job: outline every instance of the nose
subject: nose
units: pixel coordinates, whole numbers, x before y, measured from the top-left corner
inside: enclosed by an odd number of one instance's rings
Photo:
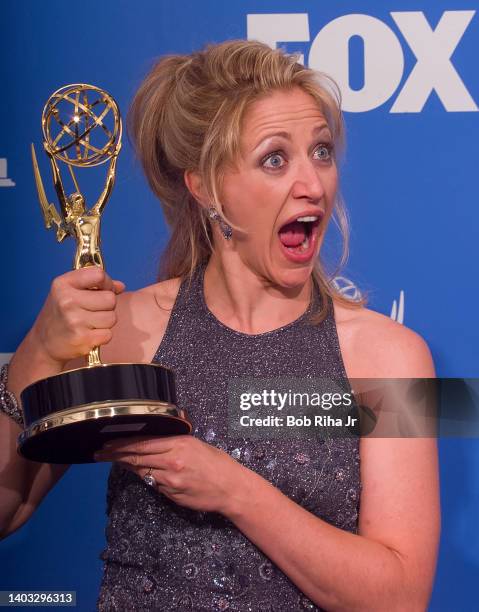
[[[319,204],[326,191],[323,183],[322,171],[311,160],[307,159],[298,164],[294,178],[292,189],[292,196],[297,199],[305,199],[314,204]]]

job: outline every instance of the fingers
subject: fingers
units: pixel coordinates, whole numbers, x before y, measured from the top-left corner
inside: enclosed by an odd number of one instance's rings
[[[105,311],[95,312],[91,313],[88,321],[88,325],[90,329],[111,329],[115,325],[117,321],[117,317],[116,313],[113,309],[112,311],[103,312]]]
[[[67,272],[53,281],[60,284],[65,283],[77,289],[103,289],[117,293],[121,293],[125,288],[125,284],[121,281],[114,280],[101,268],[97,266],[91,266]]]
[[[113,291],[117,294],[122,293],[126,288],[126,287],[125,283],[119,280],[113,280]]]
[[[91,311],[102,310],[113,310],[116,306],[117,301],[116,295],[124,290],[125,286],[121,281],[114,281],[100,268],[92,267],[79,270],[72,271],[54,279],[52,286],[51,294],[55,302],[62,311],[67,311],[72,309],[78,307]],[[96,287],[96,291],[90,290]]]
[[[122,464],[122,466],[137,474],[143,481],[146,475],[148,475],[153,477],[155,481],[154,485],[144,482],[150,487],[172,499],[184,493],[184,489],[177,485],[172,484],[171,480],[168,476],[166,472],[162,472],[157,469],[145,468],[132,468],[127,464]]]
[[[111,329],[91,329],[84,338],[88,341],[87,348],[83,349],[82,354],[86,354],[93,347],[102,346],[109,343],[112,339],[113,333]]]
[[[41,311],[38,316],[32,329],[32,336],[38,344],[40,351],[62,366],[69,361],[87,353],[94,347],[104,345],[111,341],[113,334],[112,329],[117,323],[116,309],[118,301],[117,295],[125,290],[124,282],[114,280],[102,269],[96,266],[91,266],[63,274],[53,280],[50,292]]]
[[[74,303],[81,308],[90,311],[111,311],[116,308],[117,300],[115,293],[111,291],[102,290],[94,291],[84,291],[74,290]]]
[[[147,470],[151,468],[155,470],[165,472],[171,470],[171,463],[160,455],[141,455],[130,453],[118,453],[106,455],[95,453],[95,459],[99,461],[115,462],[132,468],[139,473],[140,470]]]
[[[177,459],[170,459],[166,456],[156,454],[152,455],[145,455],[118,453],[111,454],[98,451],[95,455],[95,460],[118,463],[123,468],[134,473],[143,479],[147,474],[154,477],[156,484],[155,488],[169,496],[183,492],[182,478],[179,473],[184,466],[180,465]]]
[[[134,466],[130,463],[123,462],[119,462],[122,467],[131,471],[137,475],[143,480],[146,475],[152,476],[155,481],[156,485],[148,485],[169,497],[184,493],[184,488],[180,483],[177,476],[162,468],[149,466]]]
[[[127,465],[135,470],[139,468],[153,468],[157,470],[167,471],[172,474],[177,474],[183,471],[186,466],[186,460],[184,453],[174,452],[179,450],[178,445],[181,445],[183,436],[174,436],[165,438],[149,438],[137,439],[134,441],[116,440],[107,444],[100,450],[96,452],[94,456],[96,461],[117,462]]]

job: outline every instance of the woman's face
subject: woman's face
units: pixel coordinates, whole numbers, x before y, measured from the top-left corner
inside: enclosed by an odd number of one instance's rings
[[[259,276],[276,285],[293,288],[304,284],[312,272],[314,261],[317,256],[325,227],[332,211],[337,187],[337,170],[332,151],[332,137],[326,121],[314,99],[299,87],[286,91],[277,91],[255,102],[245,114],[241,138],[241,155],[236,167],[226,171],[221,192],[221,200],[226,216],[236,225],[244,229],[245,233],[234,230],[231,246],[246,266]]]

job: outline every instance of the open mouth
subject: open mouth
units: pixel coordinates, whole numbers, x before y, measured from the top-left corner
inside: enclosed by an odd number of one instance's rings
[[[284,225],[279,230],[278,235],[284,252],[288,259],[301,262],[306,261],[313,255],[316,245],[318,232],[317,230],[322,217],[318,215],[299,216],[295,220]]]

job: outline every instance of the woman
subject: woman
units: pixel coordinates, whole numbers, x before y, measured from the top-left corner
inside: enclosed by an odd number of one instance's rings
[[[56,279],[42,312],[11,362],[8,388],[16,396],[29,382],[73,366],[93,345],[102,345],[106,362],[156,361],[176,371],[180,406],[186,408],[195,426],[195,436],[115,441],[98,453],[97,460],[115,462],[109,479],[107,543],[99,609],[286,610],[425,610],[432,586],[439,530],[437,455],[433,439],[358,439],[233,441],[228,437],[226,409],[228,382],[238,377],[356,378],[433,377],[433,365],[426,344],[413,332],[335,293],[317,258],[328,221],[338,209],[336,155],[342,132],[341,115],[329,85],[288,56],[257,42],[230,41],[190,55],[166,57],[155,66],[137,93],[131,112],[131,133],[150,184],[162,202],[172,234],[163,262],[164,281],[130,294],[97,267],[70,272]],[[2,479],[8,479],[2,512],[3,533],[10,533],[24,522],[67,467],[29,464],[11,452],[2,459]],[[12,448],[20,427],[2,414],[2,448]]]

